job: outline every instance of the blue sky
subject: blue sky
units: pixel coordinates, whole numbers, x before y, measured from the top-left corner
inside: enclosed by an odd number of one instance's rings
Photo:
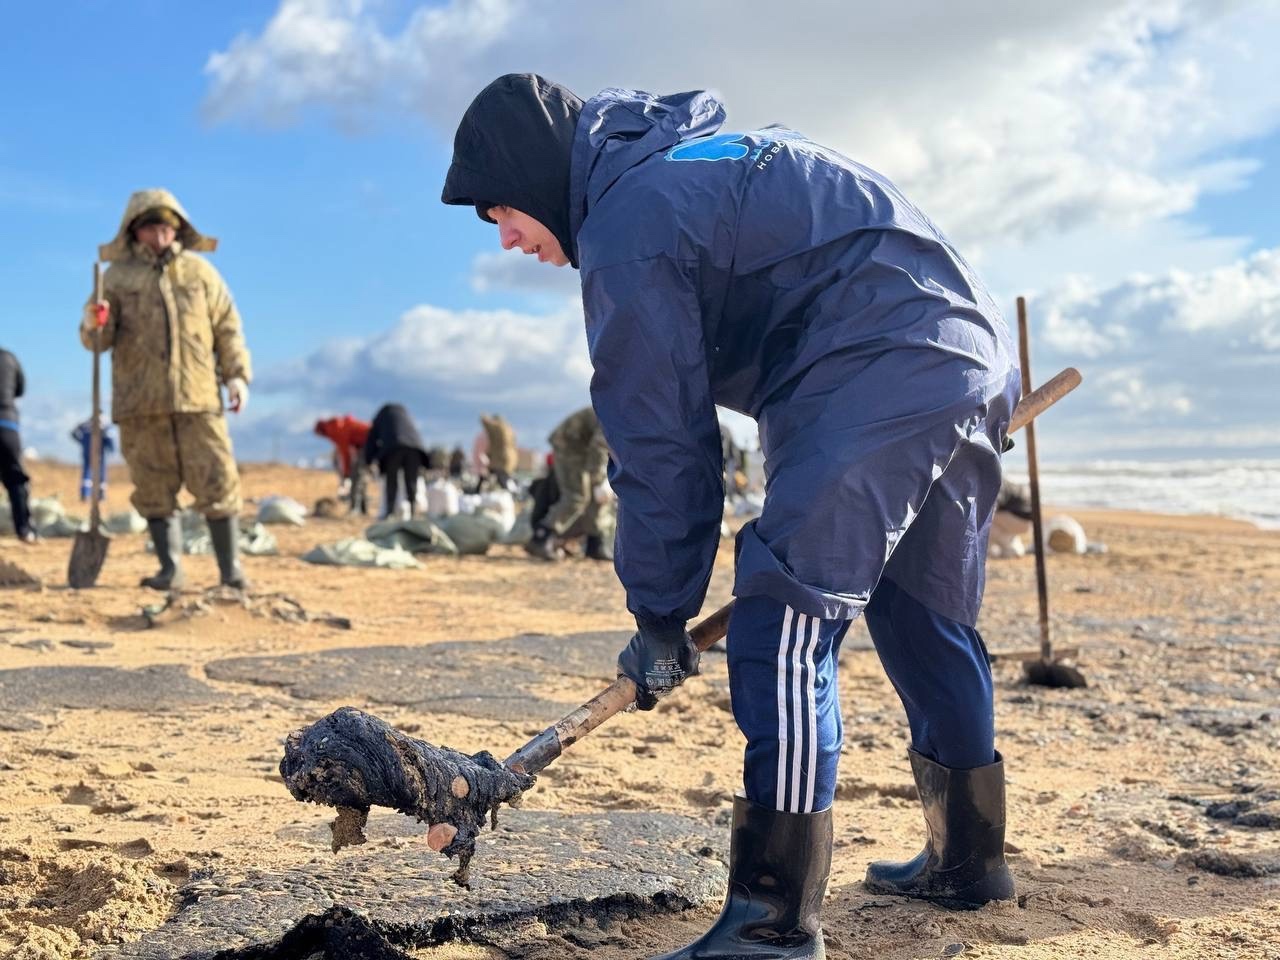
[[[574,275],[498,253],[493,229],[437,201],[455,121],[473,93],[499,72],[536,69],[588,95],[608,84],[664,91],[710,85],[725,95],[731,128],[783,121],[888,173],[949,233],[1009,308],[1019,292],[1031,296],[1038,378],[1070,362],[1085,370],[1087,387],[1044,421],[1043,458],[1278,455],[1280,450],[1280,132],[1280,3],[1165,0],[1040,5],[1001,0],[963,11],[944,3],[799,2],[783,6],[746,0],[732,24],[696,5],[654,0],[647,17],[684,26],[652,46],[634,37],[633,9],[590,2],[285,0],[278,3],[83,2],[51,11],[28,3],[6,9],[0,34],[0,278],[0,342],[24,361],[32,394],[23,408],[25,440],[46,455],[72,456],[66,432],[88,409],[89,359],[74,336],[97,244],[110,239],[130,191],[159,184],[176,191],[200,228],[222,240],[213,261],[233,288],[257,368],[250,410],[231,424],[240,456],[322,454],[308,427],[316,416],[348,411],[367,416],[386,399],[408,403],[428,438],[469,442],[482,409],[506,411],[528,445],[538,446],[558,417],[586,401],[587,366]]]

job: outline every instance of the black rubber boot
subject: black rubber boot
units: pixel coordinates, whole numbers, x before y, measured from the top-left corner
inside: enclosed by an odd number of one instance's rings
[[[722,913],[707,933],[689,945],[653,960],[826,960],[820,913],[830,869],[832,842],[831,809],[811,814],[782,813],[755,804],[741,796],[734,799],[728,891]]]
[[[539,559],[553,562],[562,559],[562,554],[555,536],[546,527],[536,527],[532,537],[525,547],[526,552]]]
[[[184,586],[185,578],[181,565],[181,558],[183,550],[180,519],[175,516],[165,518],[148,518],[148,529],[155,552],[160,564],[160,570],[155,574],[141,580],[141,586],[160,591],[176,590]]]
[[[605,541],[601,536],[587,536],[585,547],[585,554],[589,559],[612,562],[614,558],[612,544]]]
[[[248,583],[244,575],[239,556],[239,540],[238,517],[232,516],[220,518],[207,518],[212,543],[219,569],[221,585],[243,590],[248,589]]]
[[[954,909],[974,909],[992,900],[1011,900],[1015,894],[1014,880],[1004,860],[1005,798],[1003,759],[997,752],[995,763],[969,770],[950,769],[912,750],[909,755],[925,818],[927,838],[924,850],[909,863],[877,862],[869,866],[865,881],[867,890],[927,900]]]

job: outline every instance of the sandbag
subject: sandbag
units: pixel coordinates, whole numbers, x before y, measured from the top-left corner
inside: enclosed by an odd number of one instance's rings
[[[311,564],[359,567],[369,567],[389,569],[420,569],[423,565],[410,553],[399,546],[385,547],[361,538],[346,538],[330,545],[318,545],[302,556],[302,560]]]
[[[107,532],[114,535],[127,534],[139,534],[147,532],[148,528],[147,521],[136,510],[132,509],[115,513],[110,516],[103,522],[103,526]]]
[[[211,537],[205,516],[189,508],[180,514],[180,521],[184,554],[202,556],[214,554]],[[279,553],[277,540],[261,523],[255,523],[239,528],[239,548],[241,553],[253,556],[275,556]],[[148,550],[153,551],[154,545],[148,542]]]
[[[1045,526],[1046,543],[1053,552],[1083,554],[1088,550],[1088,541],[1082,526],[1074,518],[1064,515],[1058,515],[1049,519]]]
[[[39,537],[46,539],[74,537],[81,529],[87,529],[87,520],[78,516],[68,514],[60,500],[54,496],[50,497],[32,499],[29,504],[31,525]],[[14,532],[9,506],[6,499],[0,512],[0,533],[10,534]]]
[[[487,514],[482,512],[468,514],[461,513],[442,519],[440,526],[456,546],[458,553],[464,555],[478,555],[486,553],[491,545],[502,539],[503,533],[500,522]]]
[[[532,514],[532,508],[527,508],[518,515],[512,527],[502,539],[501,543],[515,545],[524,545],[531,541],[533,534],[531,518]]]
[[[366,529],[365,538],[376,545],[388,548],[398,547],[412,554],[458,555],[458,549],[450,537],[438,526],[430,520],[424,518],[403,520],[389,518],[378,522]]]
[[[307,512],[306,507],[289,496],[271,495],[260,500],[256,519],[259,524],[288,524],[301,527],[305,525]]]
[[[476,513],[483,514],[495,520],[499,527],[501,537],[505,537],[515,524],[517,516],[514,499],[511,493],[506,490],[496,490],[481,494]]]
[[[459,513],[460,505],[460,492],[457,486],[447,480],[437,479],[427,486],[426,494],[427,500],[427,516],[434,518],[448,517]]]

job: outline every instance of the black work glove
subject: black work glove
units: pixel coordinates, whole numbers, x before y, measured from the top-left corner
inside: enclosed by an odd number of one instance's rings
[[[629,677],[637,687],[636,704],[640,710],[652,710],[660,699],[690,676],[698,674],[700,655],[684,625],[667,625],[647,624],[637,620],[638,630],[618,657],[618,675]]]

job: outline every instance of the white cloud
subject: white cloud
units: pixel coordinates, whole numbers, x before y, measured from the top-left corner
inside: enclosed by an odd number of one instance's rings
[[[1184,351],[1189,343],[1199,351],[1205,343],[1213,344],[1218,358],[1256,352],[1275,353],[1280,363],[1280,249],[1267,249],[1223,266],[1194,273],[1175,268],[1158,275],[1138,274],[1106,290],[1097,290],[1088,280],[1074,276],[1053,289],[1042,299],[1043,323],[1041,334],[1048,345],[1062,354],[1074,352],[1087,357],[1147,352],[1164,342]]]
[[[1194,403],[1183,384],[1152,385],[1146,381],[1140,369],[1136,367],[1123,367],[1115,369],[1102,371],[1090,387],[1106,405],[1129,419],[1144,419],[1155,412],[1183,416],[1192,413]]]
[[[204,70],[210,78],[210,93],[205,103],[207,116],[216,122],[247,110],[273,126],[292,121],[303,106],[322,101],[349,119],[381,95],[389,76],[401,68],[396,47],[366,16],[366,4],[359,0],[283,0],[275,15],[259,35],[240,34],[226,50],[211,54]]]
[[[1085,376],[1084,385],[1047,416],[1066,449],[1127,449],[1244,446],[1246,438],[1276,437],[1275,385],[1280,376],[1280,249],[1269,249],[1222,267],[1196,272],[1169,270],[1159,274],[1140,274],[1104,289],[1078,277],[1029,300],[1029,314],[1037,382],[1068,364],[1079,366]]]
[[[351,0],[285,0],[259,35],[243,34],[209,60],[208,113],[219,120],[239,115],[279,124],[310,106],[331,107],[344,123],[377,107],[414,107],[447,137],[468,101],[492,77],[512,69],[537,69],[587,95],[606,85],[630,85],[661,91],[712,85],[724,93],[735,127],[783,121],[886,171],[963,244],[991,244],[1101,224],[1128,227],[1188,211],[1204,191],[1237,187],[1254,165],[1224,148],[1272,128],[1280,117],[1280,62],[1271,53],[1280,38],[1278,6],[1197,0],[1083,0],[1070,4],[1004,2],[928,6],[823,0],[785,4],[770,0],[742,0],[727,18],[719,6],[655,0],[643,12],[645,22],[671,24],[657,43],[638,38],[635,8],[573,0],[550,6],[523,0],[458,0],[414,9],[399,26],[390,24],[382,6]]]
[[[471,288],[478,293],[512,292],[561,297],[572,297],[581,290],[578,271],[567,268],[556,268],[513,250],[478,254],[473,260],[470,281]]]
[[[35,452],[40,458],[70,462],[80,462],[80,447],[70,438],[70,434],[78,424],[89,418],[92,408],[88,390],[75,390],[58,393],[48,391],[34,392],[19,401],[20,417],[20,435],[24,448]],[[104,409],[110,411],[110,397],[103,398]]]
[[[1205,450],[1276,444],[1275,384],[1280,377],[1280,249],[1263,251],[1227,266],[1190,275],[1177,271],[1137,276],[1103,289],[1078,276],[1029,300],[1035,374],[1039,384],[1067,364],[1080,367],[1085,384],[1046,416],[1048,458],[1143,449],[1187,450],[1199,443]],[[470,437],[480,410],[500,409],[510,417],[531,445],[538,446],[560,417],[588,401],[589,368],[579,299],[561,298],[545,313],[498,310],[450,310],[425,304],[407,311],[391,329],[363,338],[330,341],[303,360],[263,376],[263,393],[305,396],[311,416],[330,410],[372,411],[383,402],[403,401],[423,420],[424,435],[452,440]],[[743,417],[725,417],[740,442],[750,443],[753,427]]]
[[[522,431],[532,431],[526,441],[537,447],[559,418],[588,402],[590,371],[579,299],[562,299],[554,310],[541,315],[507,310],[450,310],[425,304],[410,309],[389,329],[364,338],[331,341],[303,359],[265,373],[260,384],[267,395],[294,394],[304,397],[313,417],[330,410],[349,410],[369,417],[384,402],[403,402],[418,418],[425,437],[451,441],[468,439],[475,431],[480,411],[499,409]]]

